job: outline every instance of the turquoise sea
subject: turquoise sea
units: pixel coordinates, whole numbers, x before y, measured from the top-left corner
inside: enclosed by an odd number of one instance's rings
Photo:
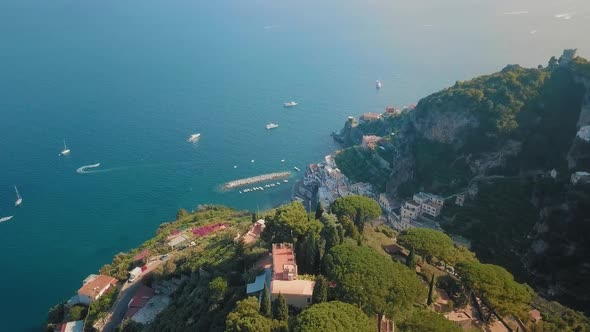
[[[0,331],[38,331],[50,306],[73,295],[85,277],[110,261],[114,254],[134,247],[153,235],[157,225],[173,218],[178,208],[192,209],[203,203],[225,204],[241,209],[267,209],[289,199],[291,187],[283,186],[255,193],[222,192],[219,188],[224,181],[308,165],[337,148],[328,134],[340,128],[348,115],[382,111],[387,104],[401,106],[417,102],[419,98],[460,80],[501,69],[507,62],[536,66],[567,47],[578,47],[583,55],[590,56],[590,5],[583,1],[518,1],[427,0],[418,2],[390,0],[282,0],[156,1],[2,0],[0,8],[0,217],[14,215],[13,219],[0,225]],[[77,167],[101,162],[98,173],[76,174]],[[15,209],[13,185],[17,185],[23,197],[23,205]],[[201,132],[201,140],[192,146],[185,141],[191,133]],[[72,154],[61,158],[62,138],[66,140]],[[284,110],[282,103],[293,99],[301,105]],[[270,121],[281,126],[269,132],[263,127]],[[374,87],[378,78],[385,84],[379,92]]]

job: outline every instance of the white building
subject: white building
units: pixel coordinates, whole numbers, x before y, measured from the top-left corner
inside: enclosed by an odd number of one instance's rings
[[[393,208],[391,202],[390,202],[388,197],[387,194],[383,193],[379,194],[379,198],[378,201],[383,210],[388,214],[389,214],[392,212]]]
[[[583,171],[579,171],[574,173],[571,175],[571,183],[574,184],[574,185],[579,183],[580,182],[589,182],[590,180],[590,173]]]
[[[440,196],[428,193],[421,192],[414,195],[412,201],[406,201],[402,207],[401,212],[401,217],[413,220],[416,220],[419,216],[424,214],[435,218],[439,216],[441,212],[442,208],[444,204],[444,199]]]
[[[404,219],[408,219],[413,220],[417,219],[421,211],[420,208],[420,204],[414,201],[405,201],[401,208],[401,218]]]
[[[117,285],[117,279],[109,276],[101,275],[89,275],[83,282],[83,286],[78,290],[76,298],[73,303],[74,304],[80,303],[88,305],[92,302],[98,299],[105,293],[113,286]]]
[[[430,216],[435,218],[439,216],[442,208],[442,205],[441,205],[434,201],[428,200],[421,204],[421,212],[422,214],[426,214]]]

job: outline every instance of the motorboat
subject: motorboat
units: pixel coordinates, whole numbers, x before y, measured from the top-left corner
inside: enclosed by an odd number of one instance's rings
[[[68,147],[67,149],[66,143],[64,138],[63,143],[64,147],[62,151],[61,151],[59,155],[62,156],[66,155],[70,153],[70,149]]]
[[[188,139],[187,138],[187,142],[192,143],[193,143],[197,142],[200,138],[201,134],[200,133],[196,133],[191,135],[190,135]]]

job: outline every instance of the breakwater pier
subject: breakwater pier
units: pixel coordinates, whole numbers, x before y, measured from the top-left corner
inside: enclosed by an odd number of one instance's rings
[[[231,181],[224,184],[223,187],[225,189],[231,189],[248,185],[260,182],[275,180],[279,179],[288,178],[291,174],[291,172],[278,172],[276,173],[271,173],[252,177]]]

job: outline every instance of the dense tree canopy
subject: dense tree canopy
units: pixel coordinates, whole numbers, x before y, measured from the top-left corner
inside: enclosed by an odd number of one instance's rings
[[[355,195],[349,195],[351,196],[341,197],[337,199],[332,203],[331,208],[332,213],[336,214],[339,219],[346,217],[353,221],[361,234],[365,223],[380,216],[381,214],[381,209],[378,203],[374,200],[365,196]]]
[[[260,307],[258,301],[255,297],[250,297],[238,302],[236,308],[232,312],[228,314],[226,322],[226,332],[271,332],[271,320],[264,317],[259,313]]]
[[[308,216],[302,204],[297,201],[282,206],[276,209],[275,214],[268,220],[265,232],[266,238],[274,243],[283,242],[296,242],[296,239],[302,238],[307,233],[310,228],[311,222],[308,220]]]
[[[327,302],[314,305],[307,309],[297,316],[293,330],[295,332],[341,332],[345,331],[362,332],[372,332],[376,331],[376,325],[375,321],[370,319],[365,313],[353,305],[337,301]]]
[[[526,317],[531,300],[531,293],[529,288],[525,285],[517,283],[511,274],[503,268],[499,266],[490,264],[483,264],[476,262],[462,262],[456,265],[456,269],[463,281],[465,283],[475,291],[475,293],[492,306],[494,310],[503,315],[508,314],[512,314],[518,317]]]
[[[324,259],[328,279],[335,282],[334,294],[339,300],[361,306],[369,314],[380,314],[384,313],[390,316],[399,309],[411,307],[414,302],[424,302],[426,293],[425,287],[419,280],[415,273],[403,265],[393,261],[389,258],[381,255],[368,247],[360,247],[347,243],[332,248]]]
[[[459,332],[463,331],[459,325],[450,321],[441,315],[430,311],[420,310],[415,312],[408,318],[400,322],[398,326],[401,331],[408,332]]]
[[[413,228],[402,232],[398,238],[398,241],[404,246],[413,250],[418,254],[429,260],[434,257],[441,259],[447,262],[452,262],[454,255],[454,247],[452,239],[444,233],[435,230],[423,228]]]

